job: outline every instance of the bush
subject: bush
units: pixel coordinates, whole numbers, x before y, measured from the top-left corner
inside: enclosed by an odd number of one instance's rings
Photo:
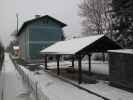
[[[27,65],[27,61],[26,63],[23,59],[19,58],[20,59],[16,59],[16,62],[19,64],[24,66]]]

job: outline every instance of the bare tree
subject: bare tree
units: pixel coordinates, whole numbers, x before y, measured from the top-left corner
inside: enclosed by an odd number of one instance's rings
[[[110,4],[111,0],[82,0],[80,4],[79,3],[80,13],[79,15],[84,18],[82,23],[83,27],[83,34],[86,35],[90,35],[91,32],[91,36],[93,34],[101,34],[112,33],[111,29],[112,30],[111,26],[112,24],[111,16],[109,12],[111,9],[111,8]]]

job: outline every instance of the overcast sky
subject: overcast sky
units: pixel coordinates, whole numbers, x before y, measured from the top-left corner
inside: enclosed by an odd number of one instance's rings
[[[38,14],[42,15],[46,15],[47,14],[52,16],[62,21],[68,25],[65,29],[64,27],[64,31],[67,36],[75,35],[81,33],[81,19],[78,15],[79,11],[78,5],[80,2],[80,0],[0,0],[0,13],[1,11],[0,18],[0,33],[1,39],[6,45],[8,44],[10,39],[10,35],[16,28],[16,13],[20,14],[19,15],[19,26],[20,28],[23,22],[32,18],[34,18],[34,15]]]

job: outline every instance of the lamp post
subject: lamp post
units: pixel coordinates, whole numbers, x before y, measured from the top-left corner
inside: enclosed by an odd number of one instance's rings
[[[19,17],[18,13],[16,13],[17,25],[17,34],[18,32],[18,15]]]

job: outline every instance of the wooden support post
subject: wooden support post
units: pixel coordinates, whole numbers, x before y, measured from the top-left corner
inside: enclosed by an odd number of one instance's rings
[[[45,70],[49,69],[47,67],[47,55],[45,55]]]
[[[74,56],[72,56],[72,70],[74,73]]]
[[[87,74],[91,75],[92,74],[91,71],[91,54],[88,54],[88,61],[89,69],[89,73]]]
[[[58,55],[56,56],[57,62],[57,75],[60,75],[60,71],[59,64],[60,56]]]
[[[78,72],[79,76],[78,75],[79,81],[78,79],[80,85],[82,82],[82,62],[81,55],[78,55],[78,66],[79,74]]]
[[[103,64],[105,61],[105,54],[106,53],[102,52],[103,60]]]

